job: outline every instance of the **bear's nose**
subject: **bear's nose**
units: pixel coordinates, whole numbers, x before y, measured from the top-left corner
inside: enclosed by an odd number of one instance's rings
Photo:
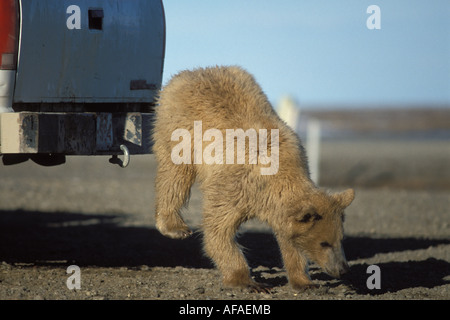
[[[341,276],[347,273],[349,270],[350,269],[348,263],[346,262],[344,263],[343,263],[341,267],[340,274]]]

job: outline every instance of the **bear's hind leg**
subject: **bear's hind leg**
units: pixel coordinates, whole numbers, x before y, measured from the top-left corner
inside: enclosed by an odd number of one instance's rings
[[[190,195],[190,190],[195,180],[195,173],[194,168],[190,165],[178,165],[168,162],[169,163],[159,164],[156,179],[156,227],[165,236],[176,239],[183,239],[190,236],[192,232],[186,224],[180,214],[180,210],[187,201]]]

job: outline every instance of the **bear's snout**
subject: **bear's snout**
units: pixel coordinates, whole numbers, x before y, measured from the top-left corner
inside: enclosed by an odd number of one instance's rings
[[[328,256],[328,262],[324,267],[324,271],[331,276],[335,278],[339,278],[343,275],[349,271],[349,266],[342,248],[337,248],[335,249],[330,251],[330,252]]]
[[[348,262],[345,262],[338,265],[332,266],[334,267],[324,268],[324,271],[329,275],[335,278],[339,278],[349,271],[349,267],[347,263]]]
[[[345,261],[342,265],[339,272],[339,277],[340,277],[348,272],[350,268],[349,267],[348,263]]]

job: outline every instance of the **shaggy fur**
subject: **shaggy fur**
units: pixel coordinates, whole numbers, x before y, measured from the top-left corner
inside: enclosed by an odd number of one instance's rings
[[[310,179],[306,155],[299,138],[276,114],[264,93],[251,75],[239,67],[211,67],[182,72],[173,77],[160,93],[159,105],[156,109],[153,137],[154,143],[153,151],[158,163],[156,182],[156,226],[161,233],[172,238],[184,238],[192,234],[180,215],[180,210],[189,198],[191,187],[195,180],[199,182],[204,201],[203,216],[204,249],[223,275],[223,285],[235,287],[247,287],[257,290],[263,290],[262,286],[252,280],[246,260],[235,240],[235,235],[240,225],[249,219],[256,218],[270,225],[276,235],[290,283],[296,289],[310,285],[311,281],[307,273],[307,260],[315,261],[329,274],[338,277],[348,267],[340,244],[343,237],[343,210],[353,201],[354,193],[352,189],[336,194],[329,194],[317,188]],[[260,169],[266,165],[260,163],[252,164],[174,164],[171,159],[172,148],[180,142],[171,140],[171,135],[178,128],[188,129],[193,140],[194,121],[202,121],[203,131],[213,128],[221,130],[225,138],[225,129],[279,129],[279,171],[273,175],[262,175]],[[203,149],[209,144],[203,142]]]

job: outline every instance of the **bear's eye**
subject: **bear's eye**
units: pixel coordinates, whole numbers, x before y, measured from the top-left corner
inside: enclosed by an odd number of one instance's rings
[[[302,218],[297,220],[298,222],[302,223],[306,223],[312,220],[315,221],[321,220],[322,218],[322,216],[317,213],[314,210],[312,213],[308,213],[303,216]]]
[[[310,218],[311,220],[312,215],[310,213],[306,213],[308,214],[305,214],[302,218],[298,220],[298,222],[303,223],[309,222]]]
[[[325,241],[320,243],[321,247],[326,248],[332,247],[331,244]]]
[[[315,221],[321,220],[323,217],[317,213],[313,213],[315,214],[313,216]]]

